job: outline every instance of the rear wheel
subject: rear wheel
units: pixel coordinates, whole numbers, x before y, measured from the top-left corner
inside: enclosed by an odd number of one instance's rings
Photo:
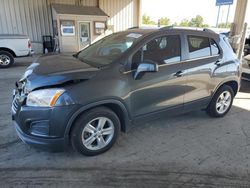
[[[4,51],[0,51],[0,68],[7,68],[11,66],[14,62],[14,58],[12,54],[10,52]]]
[[[213,97],[207,109],[208,114],[213,117],[222,117],[227,114],[230,109],[231,108],[234,96],[234,93],[231,87],[227,85],[223,85],[223,86],[219,88]]]
[[[71,142],[74,149],[81,153],[85,155],[92,156],[100,154],[108,150],[112,147],[116,140],[118,136],[120,129],[120,123],[119,119],[115,113],[109,109],[104,107],[100,107],[93,109],[82,114],[80,118],[77,120],[71,133]]]

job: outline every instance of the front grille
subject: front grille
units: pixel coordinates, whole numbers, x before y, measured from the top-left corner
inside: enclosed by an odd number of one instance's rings
[[[13,113],[16,113],[18,109],[19,105],[18,99],[15,97],[12,103],[12,109]]]
[[[21,82],[16,82],[16,88],[13,94],[14,94],[14,98],[12,104],[12,113],[15,114],[16,114],[19,108],[23,105],[26,98],[25,88],[26,82],[25,80]]]

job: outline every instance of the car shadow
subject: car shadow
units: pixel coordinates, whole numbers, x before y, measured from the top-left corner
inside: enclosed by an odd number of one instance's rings
[[[40,57],[40,55],[37,55],[28,57],[15,58],[15,63],[9,68],[22,67],[27,67],[32,63],[38,58]]]
[[[241,80],[241,85],[240,92],[246,93],[250,93],[250,82],[245,80]]]

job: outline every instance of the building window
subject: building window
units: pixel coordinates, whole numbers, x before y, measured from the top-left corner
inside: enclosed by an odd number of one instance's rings
[[[70,20],[66,21],[68,20],[62,20],[61,23],[61,35],[64,36],[75,36],[75,25],[74,21],[68,21]]]
[[[105,22],[101,22],[97,21],[95,22],[94,23],[94,30],[96,35],[99,35],[104,34],[106,26]]]

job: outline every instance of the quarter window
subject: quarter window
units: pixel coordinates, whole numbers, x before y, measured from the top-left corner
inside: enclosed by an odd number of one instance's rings
[[[219,53],[220,52],[218,47],[216,43],[213,39],[210,39],[211,47],[211,55],[218,55]]]
[[[146,44],[136,53],[135,54],[132,59],[132,69],[136,68],[140,62],[144,61],[145,60],[150,60],[155,62],[160,65],[161,64],[166,64],[170,63],[179,62],[181,59],[181,48],[180,39],[179,35],[168,35],[170,36],[166,36],[158,38],[152,40]]]
[[[211,53],[210,48],[210,43],[209,38],[197,36],[188,36],[188,40],[189,52],[190,59],[198,58],[208,56],[210,56]]]

